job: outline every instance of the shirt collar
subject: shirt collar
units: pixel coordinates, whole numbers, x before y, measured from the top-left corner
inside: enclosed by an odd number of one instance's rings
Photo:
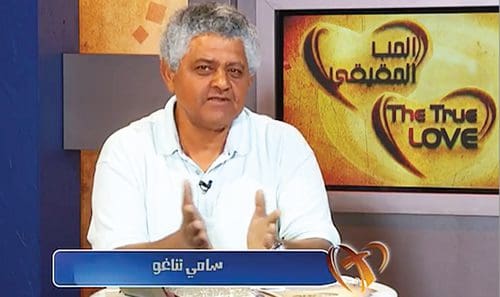
[[[157,120],[154,129],[154,142],[158,153],[166,155],[171,155],[181,150],[179,139],[174,116],[174,109],[176,98],[174,94],[167,102],[158,122]],[[249,139],[250,135],[249,130],[249,120],[250,112],[246,107],[243,110],[233,122],[230,129],[223,152],[232,155],[236,154],[244,155],[248,153],[250,144]]]
[[[170,155],[180,150],[180,147],[178,135],[174,118],[174,106],[176,101],[176,97],[172,96],[167,102],[162,112],[161,112],[159,120],[155,123],[154,130],[154,142],[158,153],[166,155]]]
[[[227,137],[224,152],[232,155],[236,153],[242,155],[246,155],[249,151],[250,144],[249,140],[250,136],[249,126],[250,128],[249,121],[250,113],[248,109],[244,108],[240,114],[233,121]]]

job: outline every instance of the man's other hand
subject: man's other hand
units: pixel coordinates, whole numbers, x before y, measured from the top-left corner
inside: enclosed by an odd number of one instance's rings
[[[262,190],[257,190],[255,198],[255,210],[249,226],[247,237],[247,247],[250,249],[270,249],[274,244],[276,240],[276,223],[280,215],[279,210],[275,210],[267,216],[266,212],[265,201]]]

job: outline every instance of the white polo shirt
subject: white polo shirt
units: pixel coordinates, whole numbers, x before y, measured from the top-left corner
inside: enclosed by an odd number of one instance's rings
[[[332,222],[325,188],[315,156],[303,137],[294,127],[266,116],[256,114],[245,108],[233,122],[223,152],[205,173],[181,150],[174,118],[174,105],[176,100],[174,95],[164,108],[117,131],[106,140],[96,165],[92,201],[92,217],[88,235],[88,239],[94,249],[110,249],[129,244],[155,241],[178,230],[182,221],[181,203],[183,180],[189,180],[192,186],[193,200],[205,222],[209,238],[214,248],[229,249],[246,249],[246,239],[249,223],[255,209],[255,194],[258,189],[264,190],[267,213],[277,208],[281,211],[278,227],[280,238],[288,239],[323,238],[336,245],[340,242],[339,235]],[[212,182],[211,186],[205,193],[199,186],[199,181]]]

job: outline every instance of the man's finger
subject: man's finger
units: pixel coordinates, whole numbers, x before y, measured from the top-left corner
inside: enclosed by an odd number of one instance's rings
[[[192,192],[190,184],[188,180],[185,180],[183,183],[183,206],[186,205],[193,204],[192,196]]]
[[[265,202],[264,195],[262,190],[258,190],[256,193],[255,198],[255,209],[254,216],[259,216],[261,217],[266,215],[265,206]]]
[[[276,234],[276,223],[270,223],[268,226],[267,232],[271,234]]]
[[[267,233],[266,235],[265,233],[263,244],[266,249],[269,249],[273,247],[275,240],[275,236],[272,234]]]
[[[186,228],[188,235],[188,236],[192,237],[197,236],[200,232],[204,231],[204,225],[202,221],[200,220],[194,220],[187,225]]]
[[[192,194],[191,187],[189,181],[185,180],[183,183],[183,200],[182,207],[183,221],[186,225],[193,221],[199,218],[199,215],[197,210],[193,202],[192,198]]]
[[[207,233],[205,231],[201,231],[197,236],[193,238],[193,243],[195,247],[200,248],[209,248],[210,246]]]
[[[196,220],[187,226],[187,232],[188,230],[187,236],[189,237],[188,239],[192,245],[198,248],[208,248],[209,244],[208,235],[205,229],[205,227],[202,221],[198,220]]]
[[[186,205],[182,207],[183,221],[184,224],[188,224],[196,220],[201,220],[201,217],[198,212],[195,206],[193,205]]]
[[[272,212],[272,213],[268,215],[267,219],[268,223],[276,223],[280,216],[280,210],[277,209]]]

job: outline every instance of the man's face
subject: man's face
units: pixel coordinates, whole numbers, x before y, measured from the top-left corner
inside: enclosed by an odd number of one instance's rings
[[[177,102],[175,116],[178,125],[191,124],[198,128],[218,131],[228,128],[244,107],[246,93],[252,81],[247,62],[242,41],[238,39],[230,39],[214,34],[206,34],[192,38],[187,52],[182,59],[176,72],[170,70],[166,63],[162,62],[161,69],[163,78],[170,91],[176,94]]]

